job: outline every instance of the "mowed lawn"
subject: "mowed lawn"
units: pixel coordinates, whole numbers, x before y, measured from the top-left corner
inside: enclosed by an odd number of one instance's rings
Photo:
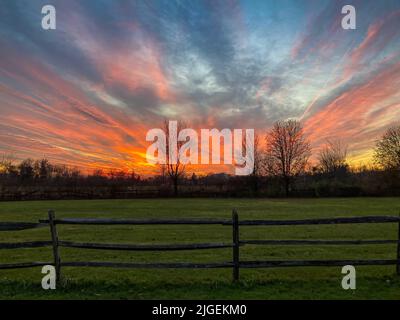
[[[241,270],[241,282],[231,284],[232,269],[183,269],[152,269],[140,270],[104,268],[63,268],[64,285],[52,291],[46,291],[41,288],[41,268],[13,270],[0,270],[0,298],[5,299],[257,299],[400,299],[400,277],[396,276],[394,266],[372,267],[357,267],[357,290],[344,291],[341,286],[341,267],[323,267],[252,269]],[[47,218],[47,209],[54,209],[58,218],[92,218],[97,217],[124,218],[231,218],[232,209],[237,208],[240,219],[289,219],[343,217],[373,215],[398,215],[400,211],[400,198],[336,198],[332,199],[159,199],[133,200],[98,200],[7,202],[0,203],[0,221],[20,221],[35,222],[39,219]],[[147,244],[210,242],[231,242],[231,226],[93,226],[58,225],[60,239],[73,241]],[[397,224],[363,224],[356,225],[240,227],[240,239],[397,239]],[[240,253],[243,260],[340,259],[396,259],[396,245],[328,246],[248,246],[241,247]],[[162,252],[124,252],[61,248],[61,260],[66,261],[116,261],[139,262],[213,262],[232,261],[232,249]],[[52,261],[51,247],[30,249],[0,250],[0,263],[39,261]],[[50,234],[48,228],[14,232],[0,232],[0,242],[11,242],[41,240],[49,240]]]

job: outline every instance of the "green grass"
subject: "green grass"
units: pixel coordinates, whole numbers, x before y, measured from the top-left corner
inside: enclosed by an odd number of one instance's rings
[[[211,270],[160,270],[156,269],[134,270],[103,268],[63,268],[64,286],[52,291],[41,290],[41,269],[0,270],[0,299],[7,299],[400,299],[400,277],[395,276],[395,266],[386,267],[357,267],[357,290],[344,291],[341,287],[342,276],[340,267],[256,269],[241,270],[241,281],[237,284],[231,284],[231,269]],[[288,200],[248,199],[170,199],[9,202],[0,203],[0,221],[35,221],[47,217],[47,209],[55,209],[57,217],[167,218],[230,218],[232,208],[238,208],[239,219],[281,219],[378,215],[398,215],[400,208],[400,198],[338,198],[334,199],[292,199]],[[231,241],[231,228],[222,226],[86,226],[58,225],[60,240],[124,243],[178,243]],[[397,239],[397,228],[396,224],[366,224],[361,225],[241,227],[239,236],[243,239]],[[362,246],[246,246],[241,248],[241,259],[251,260],[292,259],[396,259],[396,245],[366,245]],[[183,262],[214,262],[231,260],[231,249],[167,252],[130,252],[104,251],[61,248],[61,258],[65,261],[76,261]],[[32,261],[51,261],[51,248],[0,250],[0,263]],[[34,240],[49,240],[49,229],[44,228],[15,232],[0,232],[0,242],[12,242]]]

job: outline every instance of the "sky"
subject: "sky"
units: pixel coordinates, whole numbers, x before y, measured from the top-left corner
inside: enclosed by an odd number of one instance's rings
[[[82,1],[0,0],[0,154],[13,154],[17,159],[45,157],[53,162],[90,169],[113,169],[132,170],[144,174],[154,173],[155,168],[147,163],[145,154],[149,143],[145,139],[147,130],[160,127],[164,119],[187,121],[192,128],[254,128],[256,133],[264,134],[276,120],[295,119],[301,121],[315,153],[329,139],[339,139],[348,146],[349,160],[353,163],[366,163],[370,161],[374,144],[386,129],[400,123],[400,0],[290,0],[152,0],[148,1],[110,0]],[[57,30],[43,30],[41,26],[41,8],[49,3],[56,8]],[[344,30],[341,26],[342,6],[352,4],[357,12],[357,30]],[[198,170],[227,170],[209,167]]]

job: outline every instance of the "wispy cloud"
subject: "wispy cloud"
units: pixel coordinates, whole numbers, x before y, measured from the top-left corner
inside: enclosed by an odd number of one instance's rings
[[[349,143],[357,159],[368,157],[368,152],[377,136],[386,128],[399,121],[400,55],[400,5],[398,0],[374,1],[353,1],[358,13],[357,30],[344,30],[340,27],[341,7],[347,1],[247,1],[231,0],[211,1],[205,0],[183,1],[49,1],[57,7],[57,30],[47,32],[40,28],[41,6],[48,3],[41,0],[19,0],[3,4],[0,16],[0,152],[12,152],[20,158],[45,156],[53,160],[83,167],[132,169],[148,174],[155,169],[145,163],[145,134],[148,129],[160,126],[164,118],[183,119],[191,123],[194,128],[208,127],[255,128],[261,132],[278,119],[297,118],[304,120],[306,131],[317,148],[326,138],[339,137]],[[202,171],[215,170],[219,168],[198,168]]]

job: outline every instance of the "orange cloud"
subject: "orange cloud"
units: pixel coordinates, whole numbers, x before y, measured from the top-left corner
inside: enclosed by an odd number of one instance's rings
[[[393,124],[400,115],[400,109],[396,109],[398,104],[391,101],[398,98],[400,85],[400,61],[384,70],[368,81],[363,84],[350,89],[336,98],[305,122],[305,131],[314,145],[320,145],[326,138],[340,138],[352,144],[354,151],[365,150],[371,147],[378,134],[377,130],[382,130],[386,127]],[[361,145],[359,141],[363,142]]]

